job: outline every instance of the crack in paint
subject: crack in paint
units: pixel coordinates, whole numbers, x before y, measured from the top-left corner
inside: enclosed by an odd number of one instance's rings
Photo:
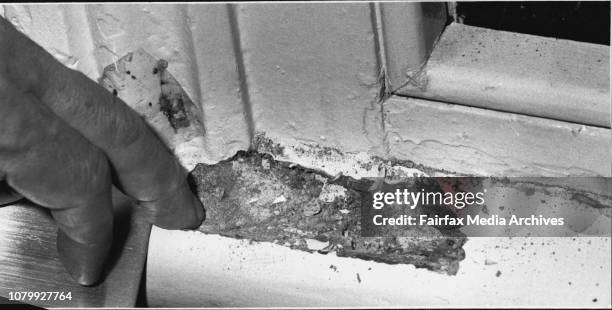
[[[483,165],[487,164],[506,168],[502,168],[505,174],[519,173],[523,176],[528,175],[526,171],[530,166],[534,175],[541,175],[542,171],[550,173],[557,176],[586,176],[601,175],[593,171],[573,166],[565,166],[545,165],[516,160],[513,156],[494,155],[477,148],[465,145],[446,143],[433,139],[425,139],[418,141],[402,137],[398,132],[389,132],[392,134],[396,135],[402,142],[424,147],[428,144],[434,144],[446,147],[471,150],[487,159],[488,157],[488,161],[479,161],[478,165]]]

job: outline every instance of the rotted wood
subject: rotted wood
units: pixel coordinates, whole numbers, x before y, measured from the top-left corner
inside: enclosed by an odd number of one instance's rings
[[[207,221],[198,229],[202,232],[257,241],[272,242],[299,250],[323,253],[335,252],[338,256],[351,257],[394,264],[411,264],[417,267],[451,275],[456,274],[465,254],[462,247],[466,240],[461,234],[449,235],[434,227],[414,227],[414,237],[390,231],[383,237],[361,237],[361,205],[364,192],[375,184],[372,180],[357,180],[345,177],[329,177],[286,163],[274,161],[271,156],[253,152],[241,153],[229,160],[213,165],[198,164],[192,173],[192,180],[197,189],[199,197],[207,208]]]

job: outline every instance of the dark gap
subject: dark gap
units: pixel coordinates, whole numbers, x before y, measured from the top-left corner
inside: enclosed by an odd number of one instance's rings
[[[148,307],[146,291],[146,268],[147,270],[146,258],[145,261],[140,281],[139,289],[137,295],[135,306],[137,308],[146,308]]]
[[[599,44],[610,45],[610,1],[562,1],[503,2],[458,2],[456,9],[458,21],[468,25],[499,30],[529,34]]]

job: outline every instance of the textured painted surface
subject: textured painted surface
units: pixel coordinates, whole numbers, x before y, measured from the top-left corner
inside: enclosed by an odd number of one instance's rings
[[[492,30],[458,24],[451,24],[446,29],[423,71],[407,72],[416,80],[402,90],[402,94],[429,98],[434,100],[530,115],[610,128],[610,46],[599,45]]]
[[[399,158],[406,158],[425,165],[460,173],[495,176],[610,176],[610,146],[612,142],[609,129],[581,125],[552,120],[417,99],[395,98],[385,102],[385,117],[391,151],[389,155]]]
[[[97,79],[101,72],[98,61],[94,56],[94,42],[90,30],[89,19],[84,5],[57,5],[4,5],[4,16],[15,25],[17,29],[23,32],[53,55],[61,62],[71,68],[79,70],[92,79]]]
[[[149,253],[147,287],[150,306],[187,306],[192,305],[222,307],[320,306],[429,307],[610,307],[611,273],[610,257],[611,245],[610,238],[472,238],[465,244],[466,256],[456,276],[441,275],[407,265],[392,265],[338,257],[333,254],[304,253],[269,243],[256,243],[194,232],[177,232],[153,229]]]
[[[206,132],[207,162],[217,161],[234,155],[236,151],[247,148],[250,142],[238,89],[239,79],[236,67],[226,5],[220,4],[70,4],[40,5],[3,5],[4,16],[63,63],[86,74],[90,78],[96,80],[101,77],[104,67],[117,61],[128,53],[141,49],[156,58],[168,61],[169,70],[193,101],[200,106]]]
[[[289,144],[299,141],[319,143],[327,146],[340,148],[347,152],[366,151],[382,153],[382,133],[380,117],[380,107],[375,103],[379,88],[373,29],[371,19],[369,5],[365,3],[326,4],[238,4],[237,13],[246,71],[256,130],[265,132],[272,139]]]
[[[187,14],[191,24],[191,30],[201,93],[201,103],[204,113],[204,121],[207,132],[206,136],[208,152],[212,155],[211,161],[217,161],[233,156],[237,151],[248,149],[250,142],[250,138],[239,86],[239,77],[234,53],[227,4],[188,4],[187,9]]]
[[[376,100],[379,85],[373,23],[370,4],[240,4],[236,8],[241,46],[256,129],[286,146],[299,145],[302,149],[328,147],[361,160],[373,155],[385,157],[393,140],[384,141],[380,108]],[[67,65],[84,72],[93,79],[100,78],[103,68],[128,53],[141,48],[155,57],[169,61],[170,71],[193,101],[201,107],[206,134],[207,162],[214,162],[231,156],[249,145],[248,123],[241,97],[227,6],[220,4],[165,5],[161,4],[68,4],[64,5],[3,5],[4,15],[21,29]],[[460,25],[450,25],[426,68],[427,89],[423,92],[412,88],[408,93],[445,99],[465,104],[557,118],[567,117],[583,122],[609,123],[609,57],[597,58],[607,47],[492,31]],[[402,29],[414,24],[419,17],[412,8],[420,6],[426,24],[439,22],[435,17],[440,11],[425,8],[424,4],[386,3],[381,6],[388,64],[394,68],[413,65],[400,62],[417,59],[396,53],[410,47],[417,32],[408,32],[402,37]],[[293,160],[324,165],[316,156],[301,154]],[[434,35],[414,39],[431,45]],[[503,155],[513,157],[516,153],[509,151]],[[403,155],[400,159],[419,160]],[[400,19],[410,12],[410,18]],[[420,56],[424,49],[417,49]],[[547,162],[546,157],[537,160]]]
[[[163,141],[177,156],[183,166],[190,170],[198,163],[209,162],[212,156],[207,145],[204,129],[201,122],[201,109],[195,105],[169,72],[171,68],[163,67],[168,64],[162,60],[156,59],[141,49],[134,52],[128,54],[106,68],[100,82],[109,92],[115,93],[143,118]],[[178,108],[169,112],[171,106]]]
[[[382,2],[381,5],[384,46],[387,62],[386,64],[391,85],[391,89],[396,90],[407,82],[406,72],[418,70],[428,57],[434,44],[444,29],[447,17],[446,12],[446,4],[442,2]]]
[[[191,35],[185,8],[179,5],[141,4],[91,4],[86,7],[96,48],[95,55],[100,64],[109,64],[126,54],[141,48],[156,58],[165,59],[174,69],[174,75],[192,99],[196,102],[200,102],[200,91],[198,81],[197,67],[193,66],[195,60]]]

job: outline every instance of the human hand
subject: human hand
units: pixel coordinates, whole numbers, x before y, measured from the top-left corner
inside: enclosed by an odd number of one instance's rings
[[[189,188],[185,171],[167,148],[137,114],[122,101],[82,74],[65,67],[44,50],[14,28],[9,22],[0,17],[0,206],[23,197],[49,209],[58,226],[57,242],[60,259],[73,278],[82,285],[92,285],[98,281],[112,242],[113,220],[111,197],[111,185],[115,186],[136,200],[141,213],[152,224],[169,229],[185,229],[198,227],[205,217],[202,205]]]

